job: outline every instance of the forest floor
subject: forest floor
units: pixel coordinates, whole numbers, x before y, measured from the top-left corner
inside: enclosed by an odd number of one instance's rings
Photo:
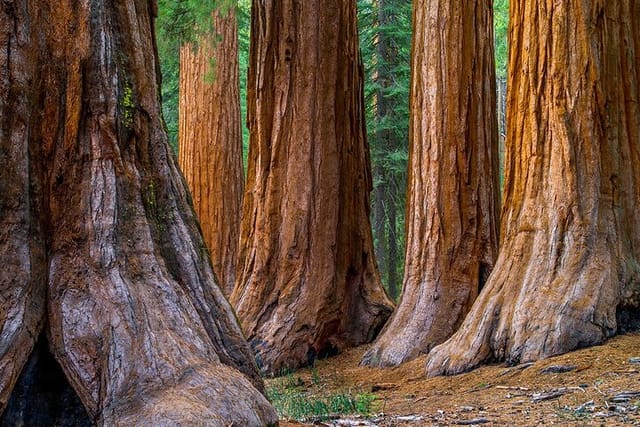
[[[393,369],[362,368],[358,364],[367,346],[357,348],[335,357],[318,362],[314,368],[300,370],[286,376],[267,380],[267,389],[283,418],[280,426],[289,427],[307,425],[346,426],[403,426],[494,425],[520,426],[559,425],[613,425],[640,425],[640,332],[613,338],[603,345],[581,350],[529,364],[515,366],[497,365],[482,367],[471,372],[453,377],[424,378],[425,357],[423,357]],[[325,407],[340,407],[340,400],[350,400],[352,409],[357,415],[302,416],[304,408],[312,408],[322,401]]]

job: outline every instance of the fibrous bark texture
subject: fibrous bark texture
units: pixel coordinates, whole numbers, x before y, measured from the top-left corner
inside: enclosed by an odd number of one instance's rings
[[[180,53],[179,144],[179,163],[191,191],[194,204],[211,257],[214,270],[221,286],[228,296],[234,287],[243,189],[242,140],[240,112],[237,27],[234,7],[213,12],[213,32],[201,38],[198,48],[188,45],[182,46]]]
[[[3,2],[0,6],[0,166],[0,253],[2,265],[0,269],[0,412],[5,408],[13,388],[43,326],[45,317],[46,269],[44,262],[45,252],[40,221],[36,219],[39,211],[39,199],[30,190],[35,167],[29,160],[35,149],[28,141],[37,138],[36,120],[31,111],[31,103],[39,96],[32,85],[38,58],[31,45],[31,38],[39,31],[29,19],[33,6],[24,2]]]
[[[376,342],[363,358],[363,365],[394,366],[413,358],[445,340],[453,334],[470,308],[493,266],[497,254],[498,232],[498,165],[492,9],[491,2],[484,0],[466,1],[421,0],[414,2],[413,68],[412,72],[409,181],[407,211],[407,243],[403,292],[399,305]]]
[[[157,425],[206,423],[212,425],[263,425],[277,422],[276,414],[259,391],[263,387],[250,352],[228,303],[217,286],[185,185],[169,148],[161,119],[153,29],[154,3],[146,0],[102,2],[13,0],[0,3],[2,50],[0,57],[1,124],[0,145],[4,162],[0,174],[2,222],[16,231],[2,241],[1,263],[16,269],[11,277],[2,272],[2,319],[0,364],[3,368],[0,411],[4,409],[17,375],[32,349],[46,311],[48,346],[93,421],[101,425]]]
[[[600,343],[637,318],[640,301],[640,216],[636,213],[640,200],[640,2],[629,0],[610,2],[531,1],[517,0],[510,3],[510,46],[506,165],[501,252],[489,281],[459,330],[451,339],[433,350],[428,358],[427,371],[430,375],[459,373],[486,361],[505,360],[511,363],[525,362]]]
[[[380,283],[374,260],[369,216],[370,167],[364,129],[362,71],[359,55],[354,1],[268,1],[254,1],[252,12],[252,38],[248,92],[249,100],[250,152],[242,221],[238,279],[231,300],[263,370],[271,374],[312,363],[315,359],[373,339],[391,312],[392,305]]]

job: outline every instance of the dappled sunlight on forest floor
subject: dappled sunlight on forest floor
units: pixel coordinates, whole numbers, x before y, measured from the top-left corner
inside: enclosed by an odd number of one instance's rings
[[[394,369],[359,368],[358,363],[367,347],[363,346],[333,358],[317,362],[316,368],[300,370],[284,377],[267,380],[267,389],[293,389],[310,402],[331,396],[344,395],[366,397],[369,414],[357,416],[336,416],[321,420],[310,416],[302,421],[282,421],[282,426],[311,425],[374,425],[383,426],[428,425],[508,425],[512,426],[563,425],[640,425],[640,333],[615,337],[603,345],[573,352],[534,363],[510,367],[503,364],[483,367],[464,375],[426,379],[424,375],[424,357]]]

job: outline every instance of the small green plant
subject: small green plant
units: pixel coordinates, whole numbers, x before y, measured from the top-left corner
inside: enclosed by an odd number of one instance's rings
[[[377,395],[370,393],[361,393],[356,396],[356,413],[366,415],[370,414],[375,406],[375,403],[377,399]]]
[[[570,422],[583,421],[591,419],[591,413],[583,409],[574,409],[568,406],[556,406],[556,409],[555,409],[558,419],[564,422]]]
[[[136,106],[135,105],[133,97],[133,91],[130,85],[126,84],[124,88],[123,93],[121,100],[121,106],[123,111],[122,120],[124,127],[128,129],[132,128],[134,116]]]
[[[314,366],[311,371],[311,376],[312,382],[314,385],[318,385],[320,384],[321,380],[320,376],[316,367]]]
[[[284,378],[285,378],[285,386],[287,389],[291,389],[304,386],[304,381],[299,377],[294,376],[292,373],[288,373]]]

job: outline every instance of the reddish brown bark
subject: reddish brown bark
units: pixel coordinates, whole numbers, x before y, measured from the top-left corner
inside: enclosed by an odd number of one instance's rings
[[[525,362],[600,343],[638,318],[640,302],[640,217],[637,213],[640,197],[640,2],[633,0],[610,2],[534,2],[515,0],[510,3],[510,43],[506,165],[501,252],[489,281],[461,328],[451,339],[431,351],[426,370],[431,375],[460,373],[486,361],[505,360],[511,363]]]
[[[363,358],[362,364],[381,366],[393,366],[413,358],[445,340],[454,333],[472,304],[493,265],[497,252],[498,185],[497,126],[495,111],[495,79],[492,32],[493,28],[491,3],[484,0],[461,2],[455,1],[421,0],[414,3],[413,69],[412,73],[409,181],[407,211],[407,243],[403,292],[399,306],[376,342]]]
[[[240,111],[237,26],[234,7],[213,12],[213,32],[201,38],[198,48],[188,45],[182,47],[180,53],[179,143],[179,163],[189,186],[211,258],[214,270],[225,293],[229,296],[234,286],[243,189],[242,142]]]
[[[270,374],[312,363],[314,359],[373,339],[390,313],[392,305],[381,286],[373,255],[368,196],[371,186],[370,167],[364,129],[362,81],[362,68],[359,59],[354,0],[325,1],[316,0],[300,2],[268,0],[264,2],[253,1],[252,14],[252,40],[248,92],[249,100],[250,152],[242,221],[238,280],[231,298],[243,326],[264,370]]]
[[[159,425],[179,423],[262,425],[277,422],[276,414],[258,390],[264,387],[231,309],[216,283],[187,191],[169,147],[161,120],[153,23],[154,3],[145,0],[102,2],[16,0],[1,3],[0,35],[10,42],[2,45],[0,78],[3,95],[0,146],[14,171],[0,175],[0,185],[15,192],[17,202],[11,202],[3,196],[1,216],[18,231],[15,243],[2,247],[1,259],[28,272],[9,281],[2,275],[3,313],[30,313],[23,321],[15,314],[2,319],[0,365],[9,373],[0,390],[2,410],[13,385],[15,374],[31,351],[44,311],[42,295],[47,294],[46,307],[48,345],[94,422],[101,425]]]

